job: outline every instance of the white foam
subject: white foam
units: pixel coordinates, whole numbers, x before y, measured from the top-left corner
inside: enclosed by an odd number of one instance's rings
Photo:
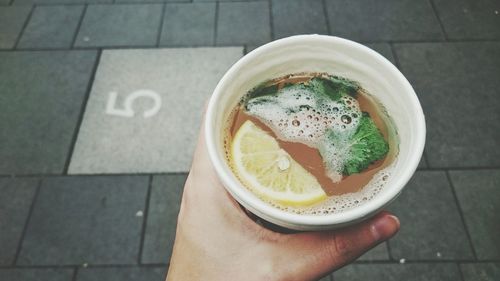
[[[344,161],[349,158],[349,151],[345,149],[351,136],[355,131],[359,123],[361,112],[359,105],[356,99],[345,94],[337,101],[322,97],[307,88],[289,87],[280,90],[277,95],[257,97],[249,100],[246,106],[248,113],[257,117],[272,129],[281,140],[299,142],[319,150],[324,160],[328,170],[328,175],[335,183],[342,179],[342,170],[344,166]],[[325,138],[325,134],[329,128],[339,136],[337,145],[334,145]]]
[[[374,198],[390,180],[392,172],[395,166],[395,160],[392,164],[375,174],[371,181],[360,190],[357,192],[331,196],[323,202],[313,206],[305,208],[300,208],[281,205],[261,198],[264,201],[281,210],[305,215],[325,215],[343,212],[362,205]]]

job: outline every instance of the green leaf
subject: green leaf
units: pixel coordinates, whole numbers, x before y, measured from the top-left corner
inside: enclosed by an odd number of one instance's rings
[[[344,151],[343,155],[345,155],[344,166],[342,173],[345,175],[349,175],[362,172],[371,164],[376,161],[381,159],[386,156],[389,150],[389,146],[381,133],[367,112],[363,112],[360,122],[354,134],[346,142],[342,133],[334,132],[332,129],[327,132],[327,140],[331,145],[335,145],[337,150]]]

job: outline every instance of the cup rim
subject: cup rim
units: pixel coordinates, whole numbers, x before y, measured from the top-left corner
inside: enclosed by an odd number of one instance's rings
[[[426,128],[424,114],[416,94],[409,82],[399,70],[387,59],[375,51],[359,43],[346,39],[333,36],[312,34],[310,35],[297,35],[270,42],[252,51],[237,61],[224,75],[218,83],[209,101],[206,113],[205,124],[205,135],[209,157],[221,182],[232,196],[245,207],[251,211],[256,211],[258,215],[274,223],[289,225],[294,225],[315,227],[341,225],[361,219],[373,214],[395,199],[413,175],[419,164],[425,144]],[[405,90],[405,93],[411,101],[411,107],[418,113],[414,116],[417,132],[421,132],[413,141],[413,146],[409,154],[410,159],[408,164],[391,183],[391,188],[384,193],[380,193],[371,200],[358,207],[353,208],[337,213],[322,215],[297,214],[280,210],[263,201],[251,192],[236,178],[223,157],[217,153],[216,133],[214,129],[217,109],[218,100],[225,94],[222,90],[233,78],[241,68],[251,62],[269,49],[281,48],[294,44],[306,44],[313,41],[346,46],[368,54],[374,59],[385,65]]]

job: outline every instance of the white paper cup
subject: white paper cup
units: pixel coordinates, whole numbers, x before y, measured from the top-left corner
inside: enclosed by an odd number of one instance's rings
[[[229,69],[218,83],[209,102],[206,117],[205,132],[209,156],[221,181],[229,193],[243,206],[254,214],[267,221],[286,228],[297,230],[320,230],[337,228],[361,221],[375,214],[397,197],[415,171],[417,167],[424,149],[426,129],[424,116],[418,99],[411,85],[396,67],[381,55],[367,47],[349,40],[336,37],[317,35],[300,35],[274,41],[258,48],[242,58]],[[363,204],[339,213],[323,215],[309,215],[286,212],[272,206],[260,199],[240,183],[226,161],[223,144],[224,134],[230,112],[247,92],[264,81],[289,74],[301,72],[323,72],[344,77],[359,82],[361,86],[381,102],[394,122],[399,138],[399,153],[395,161],[390,178],[378,194],[372,199]]]

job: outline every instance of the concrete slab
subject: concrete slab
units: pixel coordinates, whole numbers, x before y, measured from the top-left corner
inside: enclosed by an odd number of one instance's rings
[[[242,48],[194,48],[188,49],[128,50],[112,50],[103,52],[70,164],[69,174],[121,173],[183,172],[189,170],[192,154],[198,134],[203,110],[203,106],[224,73],[242,54]],[[123,110],[126,103],[130,103],[130,111]]]
[[[40,6],[36,7],[24,32],[19,43],[19,48],[66,48],[71,47],[72,42],[77,29],[84,6],[82,5],[73,5],[69,6]]]

